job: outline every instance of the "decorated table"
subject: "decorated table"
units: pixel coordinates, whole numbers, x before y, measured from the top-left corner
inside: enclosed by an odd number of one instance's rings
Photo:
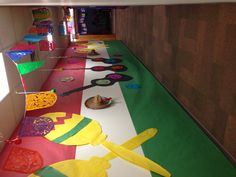
[[[73,45],[67,49],[64,56],[59,56],[60,60],[52,71],[48,79],[42,87],[42,91],[55,90],[57,97],[54,104],[43,109],[28,110],[25,117],[16,130],[13,137],[20,137],[21,143],[13,143],[7,144],[0,156],[0,177],[9,177],[38,176],[46,177],[79,176],[101,177],[105,176],[114,177],[155,177],[160,176],[187,177],[236,177],[236,169],[218,148],[201,129],[190,116],[121,41],[91,41],[84,44]],[[102,110],[84,103],[91,98],[104,101],[106,105]],[[35,125],[44,129],[35,133]],[[36,72],[49,72],[40,69]],[[40,122],[40,126],[36,122]]]

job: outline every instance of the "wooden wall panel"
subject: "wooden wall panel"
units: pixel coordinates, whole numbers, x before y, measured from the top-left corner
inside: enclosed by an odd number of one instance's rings
[[[148,6],[131,7],[116,10],[116,33],[117,39],[121,39],[143,62],[150,70],[177,98],[219,142],[228,151],[236,158],[236,60],[236,4],[197,4],[195,5]]]

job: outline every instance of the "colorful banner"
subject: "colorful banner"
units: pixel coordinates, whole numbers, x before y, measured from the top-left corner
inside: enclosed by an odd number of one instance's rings
[[[49,9],[45,8],[36,8],[38,9],[33,9],[32,12],[34,20],[38,21],[50,18],[50,13]]]
[[[32,51],[36,50],[36,45],[32,44],[21,43],[17,44],[13,47],[9,49],[12,51],[16,51],[25,50],[32,50]]]
[[[45,62],[44,60],[38,60],[40,61],[27,62],[18,64],[17,66],[18,70],[21,75],[27,74],[43,66]]]
[[[38,35],[28,34],[29,35],[26,35],[22,38],[26,41],[31,42],[38,42],[43,39],[43,37]]]
[[[28,55],[30,55],[34,52],[31,50],[23,50],[21,51],[10,51],[6,52],[6,56],[7,54],[8,56],[11,60],[15,61],[19,60]]]

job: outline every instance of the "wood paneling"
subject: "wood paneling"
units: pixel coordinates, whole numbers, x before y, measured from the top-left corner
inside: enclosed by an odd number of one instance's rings
[[[236,67],[236,4],[205,4],[203,5],[183,5],[161,6],[142,6],[116,10],[116,31],[117,39],[121,39],[143,62],[150,70],[177,98],[203,125],[219,142],[229,152],[236,158],[236,142],[235,138],[236,134]]]

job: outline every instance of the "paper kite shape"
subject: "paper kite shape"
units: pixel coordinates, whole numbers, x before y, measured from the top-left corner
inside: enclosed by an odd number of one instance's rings
[[[23,39],[26,41],[31,42],[38,42],[43,39],[43,37],[38,35],[28,34],[29,35],[25,35]]]
[[[18,147],[13,147],[3,167],[4,170],[17,172],[22,173],[32,173],[42,168],[43,164],[43,160],[40,154],[36,151],[31,150],[29,149]]]
[[[55,124],[55,129],[51,131],[44,137],[53,142],[66,145],[83,145],[87,144],[96,145],[102,144],[104,146],[112,152],[121,158],[134,164],[145,169],[155,172],[163,176],[169,177],[170,173],[162,167],[151,160],[141,155],[135,153],[126,148],[115,144],[106,140],[106,135],[102,133],[101,127],[97,121],[93,120],[77,114],[72,114],[71,118],[65,117],[63,124],[58,123],[58,118],[63,119],[61,118],[67,114],[59,111],[54,113],[50,113],[40,116],[43,117],[47,117],[52,118]]]
[[[50,132],[54,127],[54,123],[51,118],[37,117],[25,117],[22,122],[19,134],[20,137],[27,136],[44,136]]]
[[[32,94],[27,94],[26,97],[26,110],[29,111],[39,109],[47,108],[52,106],[56,103],[57,99],[57,94],[51,91],[46,91],[44,92],[40,92]]]
[[[34,52],[31,50],[22,50],[20,51],[9,51],[5,53],[9,56],[9,58],[14,61],[15,61],[19,60],[24,57],[28,55],[30,55]]]
[[[20,44],[16,44],[14,47],[10,48],[11,51],[15,51],[16,49],[16,51],[25,50],[32,50],[32,51],[36,50],[36,45],[32,44],[18,43]]]
[[[116,157],[116,155],[110,152],[103,157],[93,157],[89,160],[67,160],[56,163],[49,166],[47,166],[39,170],[33,174],[29,175],[29,177],[44,176],[44,174],[49,174],[53,176],[62,177],[66,177],[64,176],[71,177],[107,177],[106,169],[107,170],[111,166],[108,162]],[[135,137],[129,140],[123,144],[121,146],[127,149],[132,150],[138,147],[145,142],[151,138],[157,133],[157,129],[151,128],[144,131]]]
[[[18,70],[21,75],[27,74],[35,70],[36,70],[44,65],[45,61],[43,60],[37,60],[39,61],[27,62],[26,62],[18,64],[17,65]]]

